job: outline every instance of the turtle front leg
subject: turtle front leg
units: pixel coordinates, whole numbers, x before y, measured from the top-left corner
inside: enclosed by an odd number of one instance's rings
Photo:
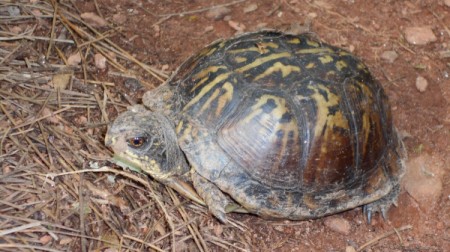
[[[236,204],[215,185],[197,173],[193,171],[192,178],[193,184],[200,197],[202,197],[208,207],[210,212],[221,222],[225,224],[227,221],[226,213],[232,212],[240,207]]]

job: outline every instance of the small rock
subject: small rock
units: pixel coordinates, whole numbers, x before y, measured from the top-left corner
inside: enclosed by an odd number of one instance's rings
[[[12,171],[11,166],[7,165],[5,166],[3,166],[2,171],[3,169],[3,174],[7,174],[11,172]]]
[[[128,78],[124,81],[124,85],[129,91],[133,92],[137,92],[136,91],[142,88],[142,86],[139,80],[134,78]]]
[[[45,235],[41,237],[40,236],[39,240],[41,244],[45,245],[49,243],[49,242],[53,240],[51,236],[49,235]]]
[[[59,119],[54,115],[53,114],[53,113],[49,108],[45,107],[42,111],[42,115],[45,116],[46,116],[46,120],[50,122],[51,123],[55,124],[59,123]]]
[[[314,6],[315,5],[321,8],[322,10],[322,8],[328,10],[332,9],[332,5],[327,1],[321,0],[315,0],[314,2]]]
[[[114,62],[117,62],[116,54],[114,52],[110,51],[108,53],[108,58]]]
[[[68,65],[72,66],[76,66],[81,63],[81,56],[79,52],[76,53],[71,55],[70,55],[67,60]]]
[[[11,28],[10,27],[10,32],[11,32],[17,35],[18,34],[19,34],[24,30],[19,26],[15,26]]]
[[[258,23],[256,26],[256,29],[262,29],[267,28],[267,26],[268,24],[264,22],[260,22],[262,23]]]
[[[404,30],[406,40],[411,44],[416,45],[425,45],[431,42],[433,42],[437,40],[437,38],[433,32],[430,27],[409,27]]]
[[[74,131],[74,130],[73,128],[67,125],[64,125],[64,132],[68,134],[68,135],[72,135]]]
[[[347,246],[345,250],[345,252],[356,252],[357,251],[354,247],[350,246]]]
[[[82,115],[82,116],[77,117],[75,120],[75,122],[79,125],[83,125],[83,126],[87,124],[88,122],[88,121],[87,117],[86,117]]]
[[[161,70],[163,71],[167,71],[169,69],[169,65],[167,64],[165,64],[161,66]]]
[[[402,182],[409,195],[414,198],[421,208],[427,212],[435,207],[439,200],[443,190],[442,180],[443,174],[441,170],[440,164],[435,162],[429,155],[422,155],[410,160],[406,163],[407,170]]]
[[[245,29],[246,28],[244,24],[230,20],[231,21],[228,21],[229,26],[233,28],[235,30],[239,32],[243,32]]]
[[[249,13],[254,11],[257,10],[258,6],[256,3],[252,3],[254,4],[251,4],[245,7],[243,10],[244,13]]]
[[[221,237],[220,236],[223,232],[223,225],[214,225],[213,232],[217,237]]]
[[[444,0],[444,4],[448,7],[450,7],[450,0]]]
[[[160,35],[160,33],[161,29],[159,25],[156,24],[152,26],[154,31],[154,37],[159,37]]]
[[[319,15],[315,12],[310,12],[312,13],[308,13],[307,16],[308,18],[313,19],[317,17]]]
[[[19,16],[21,12],[19,7],[11,5],[12,6],[8,6],[7,9],[8,12],[11,17]]]
[[[43,16],[42,15],[42,12],[38,9],[33,9],[31,12],[34,16],[39,17]]]
[[[206,33],[210,32],[214,30],[214,26],[207,26],[206,28],[205,26],[204,33]]]
[[[445,228],[445,224],[441,221],[442,222],[438,222],[436,225],[436,229],[441,230],[443,230]]]
[[[416,87],[419,92],[425,92],[427,88],[428,84],[427,80],[423,77],[422,76],[418,76],[416,79]]]
[[[398,58],[398,54],[394,51],[386,51],[382,53],[381,58],[385,60],[390,63],[392,63]]]
[[[281,225],[277,225],[273,228],[276,230],[280,232],[284,232],[285,230],[283,226]]]
[[[127,16],[123,14],[119,13],[113,15],[112,19],[115,24],[122,24],[126,22],[127,18]]]
[[[107,21],[101,17],[94,13],[90,12],[84,12],[86,13],[82,13],[80,16],[85,22],[94,27],[103,27],[107,25]]]
[[[355,46],[353,45],[349,45],[348,49],[350,53],[351,52],[354,52],[355,48]]]
[[[346,235],[350,234],[351,229],[351,225],[350,224],[347,220],[340,217],[330,217],[326,219],[324,223],[327,227],[336,232]]]
[[[206,13],[206,17],[211,19],[218,20],[222,19],[223,18],[228,14],[231,13],[231,9],[226,7],[220,7],[211,9],[207,12]]]
[[[100,69],[101,70],[107,69],[106,68],[106,59],[102,54],[98,53],[97,52],[94,56],[94,60],[96,68]]]

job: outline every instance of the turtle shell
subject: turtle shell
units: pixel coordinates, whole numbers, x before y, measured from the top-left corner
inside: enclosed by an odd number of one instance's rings
[[[175,95],[167,104],[178,104],[172,108],[177,116],[177,133],[180,145],[190,163],[196,172],[214,184],[249,211],[264,216],[302,219],[318,217],[373,202],[386,195],[396,187],[403,170],[400,160],[400,141],[393,126],[388,99],[380,84],[373,78],[368,69],[360,60],[345,50],[324,43],[307,34],[293,35],[270,31],[243,34],[231,39],[211,44],[183,63],[167,83]]]

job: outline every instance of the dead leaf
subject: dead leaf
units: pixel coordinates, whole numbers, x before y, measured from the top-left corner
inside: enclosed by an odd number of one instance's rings
[[[70,243],[74,240],[73,239],[69,237],[64,237],[66,238],[62,238],[59,243],[61,245],[65,245]]]
[[[60,73],[53,76],[52,81],[54,88],[57,89],[63,90],[67,88],[67,87],[70,82],[71,76],[72,78],[72,73]]]
[[[155,223],[155,229],[160,235],[161,236],[165,235],[166,233],[164,227],[160,224],[162,223],[159,222]]]
[[[85,22],[94,27],[103,27],[107,25],[107,21],[101,17],[96,14],[92,12],[84,12],[86,13],[82,13],[80,16]]]

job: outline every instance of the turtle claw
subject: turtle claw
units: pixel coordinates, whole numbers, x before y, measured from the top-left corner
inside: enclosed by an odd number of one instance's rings
[[[213,209],[209,208],[210,211],[214,216],[215,217],[223,224],[229,223],[228,222],[228,220],[226,216],[225,212],[221,211],[218,209]]]
[[[367,223],[370,224],[372,219],[373,213],[379,212],[385,221],[388,220],[388,211],[392,205],[398,206],[397,205],[397,201],[398,195],[400,190],[399,185],[396,185],[388,194],[378,200],[363,206],[363,212],[367,219]]]

